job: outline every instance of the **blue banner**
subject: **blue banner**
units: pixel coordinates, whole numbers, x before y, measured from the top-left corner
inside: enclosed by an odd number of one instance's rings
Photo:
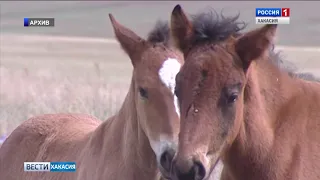
[[[282,8],[256,8],[256,17],[281,17],[282,15]]]

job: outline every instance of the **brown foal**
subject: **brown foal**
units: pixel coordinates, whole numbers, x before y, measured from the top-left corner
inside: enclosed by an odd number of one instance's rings
[[[190,20],[178,4],[172,12],[171,23],[172,37],[176,46],[184,53],[185,63],[176,77],[176,88],[175,93],[178,97],[181,117],[178,149],[173,162],[171,178],[175,180],[199,180],[206,179],[219,160],[223,160],[224,166],[222,180],[320,180],[320,83],[315,81],[307,81],[294,72],[287,72],[279,66],[277,55],[271,49],[278,25],[267,25],[243,34],[239,33],[239,24],[235,23],[235,18],[228,18],[216,19],[210,14],[201,14]]]
[[[179,130],[179,113],[177,99],[174,94],[175,84],[175,77],[178,72],[183,61],[183,56],[179,51],[169,47],[168,42],[169,27],[159,24],[150,34],[147,40],[140,37],[132,31],[120,24],[110,14],[110,19],[117,39],[123,49],[130,57],[133,68],[132,80],[129,90],[122,106],[118,113],[103,122],[90,116],[77,114],[53,114],[34,117],[24,122],[13,131],[0,148],[0,180],[104,180],[152,180],[159,179],[161,172],[166,178],[170,169],[172,159],[177,146],[177,138]],[[27,161],[43,162],[62,161],[71,161],[76,162],[76,173],[24,172],[23,164]]]

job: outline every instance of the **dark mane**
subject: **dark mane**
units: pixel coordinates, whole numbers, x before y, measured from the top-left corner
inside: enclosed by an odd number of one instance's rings
[[[194,36],[193,43],[199,44],[197,43],[216,42],[223,41],[227,39],[228,37],[232,35],[237,36],[241,34],[240,31],[244,29],[245,28],[247,24],[242,21],[238,21],[240,14],[237,15],[233,17],[229,16],[229,17],[224,16],[222,13],[219,13],[214,10],[210,10],[207,12],[202,12],[198,14],[192,15],[191,16],[192,21],[194,28],[195,38]]]
[[[149,42],[158,43],[162,43],[166,46],[168,46],[169,42],[170,32],[169,25],[167,21],[164,21],[158,20],[155,25],[153,29],[149,32],[147,39]]]
[[[194,45],[202,43],[215,43],[220,42],[225,40],[232,35],[234,36],[238,36],[242,34],[241,31],[244,30],[247,25],[247,23],[238,20],[240,15],[226,17],[221,13],[219,13],[214,10],[210,10],[207,12],[203,12],[191,16],[192,24],[193,22],[195,36],[193,40]],[[270,50],[270,56],[274,65],[280,69],[288,73],[292,77],[300,78],[306,80],[312,81],[316,81],[320,82],[320,78],[316,77],[311,73],[304,73],[298,72],[298,68],[293,64],[288,61],[282,59],[279,53],[274,52],[274,46]]]
[[[317,77],[311,73],[303,72],[298,72],[298,69],[293,63],[283,59],[280,52],[274,52],[274,48],[273,47],[270,51],[270,55],[272,63],[281,70],[287,72],[291,77],[303,79],[309,81],[311,81],[320,82],[320,78],[318,77]]]

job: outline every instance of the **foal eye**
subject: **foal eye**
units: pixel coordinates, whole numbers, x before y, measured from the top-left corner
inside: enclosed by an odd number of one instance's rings
[[[231,105],[232,104],[236,102],[238,98],[239,93],[240,95],[242,85],[241,83],[237,83],[237,84],[230,85],[225,88],[227,89],[224,89],[226,100],[227,102],[226,103]]]
[[[237,98],[238,98],[238,94],[234,93],[232,94],[228,97],[228,103],[231,104],[235,102],[236,102]]]
[[[148,98],[148,94],[147,91],[143,88],[139,87],[139,92],[141,97],[146,98]]]

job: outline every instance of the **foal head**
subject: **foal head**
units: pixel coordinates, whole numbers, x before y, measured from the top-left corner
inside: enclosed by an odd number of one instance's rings
[[[244,117],[244,92],[247,82],[247,74],[249,67],[255,60],[263,56],[264,52],[269,50],[271,42],[276,30],[277,25],[268,25],[240,36],[239,32],[241,29],[235,21],[238,17],[229,19],[225,18],[218,20],[213,18],[212,14],[201,14],[194,17],[192,21],[189,20],[179,5],[177,5],[172,12],[171,21],[171,25],[172,37],[176,46],[184,53],[185,63],[176,77],[176,88],[175,92],[179,101],[181,118],[180,122],[179,145],[177,153],[173,161],[172,172],[173,178],[180,180],[184,179],[197,180],[206,179],[218,161],[223,155],[228,147],[234,140],[238,133]]]
[[[177,98],[174,94],[175,84],[175,76],[178,73],[183,62],[183,56],[179,51],[169,47],[169,28],[168,24],[159,22],[153,31],[150,32],[148,39],[144,39],[140,37],[132,31],[117,22],[112,15],[109,14],[116,37],[124,51],[127,53],[131,60],[133,67],[133,75],[131,91],[134,97],[134,102],[136,109],[136,115],[138,120],[139,126],[147,137],[151,147],[155,154],[158,164],[163,176],[167,176],[170,169],[172,160],[177,146],[179,127],[179,111],[177,102]]]

